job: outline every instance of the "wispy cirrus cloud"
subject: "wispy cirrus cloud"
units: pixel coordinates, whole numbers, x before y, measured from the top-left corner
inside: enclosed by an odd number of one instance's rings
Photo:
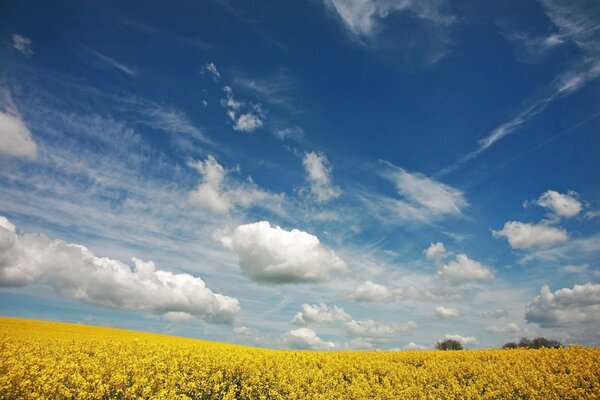
[[[556,101],[574,93],[596,78],[600,75],[600,19],[597,5],[589,9],[590,4],[583,2],[572,2],[566,3],[553,0],[542,0],[542,4],[546,14],[558,30],[559,34],[553,36],[546,44],[556,44],[564,42],[574,43],[581,50],[582,55],[571,68],[559,74],[546,88],[544,96],[532,100],[529,106],[507,121],[503,122],[478,141],[475,149],[459,158],[456,162],[441,170],[439,174],[444,175],[457,169],[467,162],[477,157],[497,143],[510,135],[514,134],[532,119]]]
[[[31,159],[37,158],[37,147],[36,143],[33,139],[32,134],[25,122],[24,122],[13,101],[9,90],[0,87],[0,154]]]
[[[335,13],[337,17],[341,20],[347,29],[355,35],[365,37],[371,37],[376,34],[382,20],[394,13],[400,13],[405,12],[409,13],[417,18],[427,20],[439,24],[449,24],[453,22],[454,18],[450,16],[443,15],[441,11],[441,1],[414,1],[410,0],[406,1],[370,0],[359,1],[345,0],[324,0],[326,7]]]
[[[90,53],[103,62],[108,65],[130,76],[135,76],[137,73],[137,71],[128,66],[123,63],[116,60],[104,54],[97,51],[86,46],[81,46],[85,49]]]
[[[413,173],[387,162],[380,162],[383,167],[379,170],[379,174],[394,184],[400,198],[391,197],[365,192],[361,194],[364,204],[381,220],[390,223],[405,221],[413,221],[423,223],[429,223],[447,217],[460,217],[469,204],[463,192],[456,188],[417,172]]]

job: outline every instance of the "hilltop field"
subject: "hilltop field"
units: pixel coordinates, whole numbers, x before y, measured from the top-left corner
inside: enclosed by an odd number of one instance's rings
[[[565,349],[514,350],[414,351],[394,352],[322,352],[269,350],[147,333],[100,327],[63,323],[6,318],[0,318],[0,399],[135,399],[139,398],[178,399],[477,399],[600,399],[600,349],[571,346]]]

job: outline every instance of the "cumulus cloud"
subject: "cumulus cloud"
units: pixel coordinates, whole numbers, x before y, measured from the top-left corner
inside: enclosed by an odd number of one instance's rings
[[[234,130],[249,132],[256,130],[258,128],[262,127],[263,123],[259,116],[255,115],[251,113],[245,113],[238,116],[236,120],[234,117]]]
[[[467,336],[467,337],[459,335],[460,334],[446,334],[443,339],[449,339],[458,341],[465,345],[472,344],[476,344],[478,343],[476,338],[472,336]]]
[[[404,349],[409,350],[426,350],[427,348],[427,346],[420,345],[413,342],[410,342],[404,346]]]
[[[349,31],[358,36],[370,37],[376,33],[379,21],[396,12],[409,12],[415,17],[428,20],[440,24],[447,24],[453,21],[453,17],[443,16],[440,12],[439,2],[423,1],[405,1],[371,0],[354,1],[352,0],[324,0],[325,5],[339,17]]]
[[[435,315],[440,318],[444,318],[447,319],[457,317],[459,314],[457,309],[441,306],[439,306],[435,308]]]
[[[486,332],[494,334],[502,334],[500,335],[509,334],[517,334],[521,332],[522,328],[517,324],[513,322],[510,322],[504,325],[494,325],[486,327]]]
[[[547,209],[551,214],[550,216],[557,219],[562,218],[569,218],[577,216],[581,212],[583,207],[581,202],[577,198],[577,193],[573,191],[569,191],[566,195],[553,190],[548,190],[540,196],[538,200],[534,203]]]
[[[437,276],[452,285],[458,285],[468,283],[484,282],[493,279],[495,274],[491,268],[475,260],[470,259],[466,254],[458,254],[454,260],[452,260],[445,264],[437,266],[438,271]]]
[[[524,249],[536,247],[545,247],[568,241],[568,234],[564,229],[542,224],[537,224],[525,223],[517,221],[507,221],[504,225],[503,229],[498,231],[492,230],[493,237],[506,237],[512,249]]]
[[[236,207],[247,208],[257,205],[268,206],[274,206],[281,201],[280,196],[259,189],[257,185],[252,182],[250,177],[247,182],[240,183],[229,180],[227,174],[231,172],[222,167],[212,155],[208,155],[204,161],[191,161],[187,164],[198,171],[202,176],[201,182],[189,195],[190,201],[197,206],[218,214],[226,214]]]
[[[374,302],[378,301],[382,301],[387,299],[391,296],[391,292],[386,286],[370,281],[366,281],[358,287],[353,293],[352,298],[358,301]]]
[[[235,335],[242,337],[249,337],[253,338],[258,337],[260,336],[258,331],[252,328],[251,328],[244,326],[238,326],[233,329]]]
[[[37,156],[37,146],[29,129],[22,119],[8,91],[0,89],[0,105],[4,110],[0,110],[0,153],[9,156],[20,157],[34,160]]]
[[[417,324],[412,321],[405,323],[388,323],[378,322],[370,319],[368,320],[351,320],[345,324],[346,333],[351,336],[364,338],[377,339],[391,338],[398,335],[405,334],[411,330],[417,328]]]
[[[283,229],[278,226],[272,227],[268,220],[239,226],[229,234],[219,234],[217,238],[225,246],[237,253],[242,271],[253,280],[266,283],[288,283],[317,282],[329,280],[331,272],[339,271],[343,272],[347,270],[345,263],[337,255],[334,251],[323,246],[317,236],[295,229],[288,231]]]
[[[384,161],[385,168],[380,172],[383,177],[394,183],[401,199],[367,193],[363,194],[364,203],[373,213],[377,217],[384,222],[413,221],[425,223],[451,216],[457,217],[462,215],[462,211],[469,206],[462,191],[419,173],[412,173]]]
[[[527,321],[539,324],[542,327],[549,327],[568,324],[587,323],[596,323],[600,322],[600,284],[588,282],[584,284],[576,284],[571,288],[563,288],[552,292],[547,284],[543,286],[539,295],[534,298],[532,302],[527,305],[525,317]]]
[[[233,126],[234,130],[247,132],[251,132],[263,126],[263,121],[264,115],[262,107],[258,104],[250,105],[246,105],[246,103],[239,101],[234,98],[233,91],[230,86],[225,86],[223,89],[225,93],[225,98],[221,100],[221,104],[227,110],[226,114],[234,124]]]
[[[169,271],[157,269],[153,262],[132,258],[133,268],[118,260],[96,256],[84,246],[51,239],[43,235],[35,234],[17,235],[15,228],[6,218],[0,217],[0,286],[11,287],[39,284],[51,286],[59,295],[72,298],[85,303],[111,308],[162,315],[167,319],[181,319],[193,316],[215,323],[230,323],[240,308],[237,299],[212,292],[200,278],[184,273],[176,274]]]
[[[332,185],[331,180],[332,168],[326,157],[323,153],[310,152],[305,154],[303,160],[303,164],[307,174],[307,178],[310,185],[310,191],[316,201],[322,203],[340,196],[341,192],[340,188]]]
[[[14,48],[23,54],[28,56],[33,54],[33,52],[31,48],[32,43],[30,39],[19,34],[13,34],[12,39],[13,40],[12,45]]]
[[[322,350],[330,350],[336,347],[335,343],[330,341],[324,341],[320,338],[319,338],[314,330],[307,328],[298,328],[281,335],[279,338],[279,342],[282,346],[295,349]]]
[[[433,243],[426,249],[423,252],[428,260],[435,261],[433,262],[438,262],[445,258],[447,254],[444,244],[440,242],[434,244]]]
[[[344,311],[344,309],[336,306],[330,307],[325,304],[322,303],[318,304],[302,304],[302,310],[296,314],[292,320],[292,323],[299,325],[303,325],[308,323],[323,324],[328,324],[340,321],[347,321],[351,319],[350,315]]]
[[[221,76],[216,66],[213,62],[209,62],[204,65],[202,69],[202,73],[209,73],[216,83],[219,80]]]

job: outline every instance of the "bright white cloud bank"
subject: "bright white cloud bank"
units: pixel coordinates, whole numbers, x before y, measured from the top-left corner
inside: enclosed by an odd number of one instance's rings
[[[336,271],[346,271],[346,264],[338,257],[334,251],[322,245],[316,236],[296,229],[289,231],[283,229],[278,226],[272,227],[268,220],[239,226],[229,234],[221,234],[217,235],[218,240],[225,246],[237,253],[241,270],[254,280],[271,283],[291,283],[327,281],[330,277],[330,273]]]
[[[163,270],[158,270],[153,262],[132,258],[134,268],[120,261],[103,257],[97,257],[89,250],[83,246],[49,238],[39,234],[30,234],[18,235],[14,226],[4,217],[0,216],[0,286],[7,287],[34,284],[43,284],[51,286],[60,295],[98,306],[163,315],[168,319],[181,319],[188,316],[195,316],[214,323],[227,323],[232,321],[240,307],[237,299],[214,293],[207,287],[202,279],[183,273],[177,274]]]
[[[570,288],[562,288],[553,293],[547,285],[543,286],[539,295],[535,297],[533,301],[527,305],[525,317],[528,322],[538,323],[540,326],[545,327],[577,323],[595,323],[600,322],[600,284],[586,283],[581,285],[577,284]]]
[[[242,183],[233,181],[227,177],[229,172],[221,165],[217,161],[211,154],[203,161],[198,161],[188,162],[189,166],[197,170],[202,176],[201,182],[190,194],[190,201],[196,206],[210,211],[217,214],[226,214],[236,207],[243,208],[248,208],[255,205],[261,205],[265,206],[274,205],[280,201],[280,196],[262,190],[250,180]]]
[[[343,310],[345,309],[335,306],[330,307],[323,303],[319,304],[302,304],[302,310],[296,314],[292,320],[292,323],[300,325],[309,323],[324,324],[328,324],[340,321],[347,321],[351,319],[350,315]]]
[[[321,203],[339,197],[341,194],[341,190],[337,187],[332,185],[331,181],[332,169],[325,155],[321,153],[310,152],[305,154],[303,162],[307,175],[308,180],[310,184],[310,191],[316,201]]]
[[[492,231],[494,237],[506,237],[510,246],[515,249],[523,249],[535,247],[545,247],[564,242],[568,240],[568,234],[564,229],[542,224],[534,224],[515,221],[507,221],[501,231]]]

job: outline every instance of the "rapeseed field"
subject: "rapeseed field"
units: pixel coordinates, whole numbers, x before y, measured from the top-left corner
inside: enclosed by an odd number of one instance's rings
[[[269,350],[147,333],[73,324],[5,318],[0,318],[0,399],[314,399],[600,399],[600,349],[571,346],[565,349],[516,350],[486,350],[402,352],[322,352]]]

